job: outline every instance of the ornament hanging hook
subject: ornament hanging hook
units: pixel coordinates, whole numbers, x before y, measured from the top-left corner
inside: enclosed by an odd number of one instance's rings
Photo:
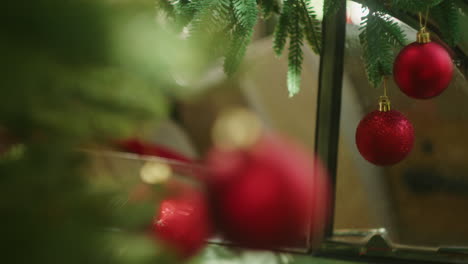
[[[383,80],[384,96],[387,97],[387,82],[388,76],[384,76],[383,79]]]
[[[422,18],[422,13],[420,12],[418,12],[419,22],[420,29],[424,28],[423,27]]]
[[[424,29],[425,30],[427,26],[428,17],[429,13],[429,8],[426,8],[426,10],[425,15],[423,20],[422,12],[418,12],[419,21],[420,29],[420,30]]]
[[[429,6],[428,8],[427,6],[426,11],[424,22],[424,28],[427,28],[427,24],[429,12]]]
[[[429,32],[426,31],[427,24],[429,12],[429,8],[427,8],[426,11],[424,20],[423,22],[423,17],[422,12],[418,12],[419,21],[420,29],[417,34],[417,42],[423,44],[430,42],[430,36]]]
[[[387,95],[387,82],[388,76],[384,76],[383,79],[383,83],[384,95],[379,97],[379,111],[385,112],[391,110],[391,104],[389,99]]]

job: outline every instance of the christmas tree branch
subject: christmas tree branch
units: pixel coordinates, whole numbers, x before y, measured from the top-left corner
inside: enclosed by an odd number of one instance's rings
[[[182,25],[189,25],[190,31],[193,36],[198,35],[210,39],[221,36],[223,45],[219,45],[216,49],[220,49],[225,58],[224,71],[231,76],[238,68],[252,39],[253,30],[259,14],[263,17],[268,17],[275,13],[279,15],[279,19],[274,31],[273,48],[277,56],[281,55],[289,37],[290,42],[288,60],[288,89],[291,96],[299,91],[300,75],[302,64],[302,49],[304,37],[314,52],[320,54],[322,48],[321,23],[317,18],[309,0],[284,0],[281,9],[278,0],[172,0],[165,1],[166,5],[159,4],[169,15],[174,13],[175,21]],[[419,29],[418,13],[430,9],[430,18],[427,26],[429,30],[442,37],[451,47],[456,45],[460,35],[459,16],[463,14],[459,9],[464,2],[460,0],[416,0],[412,1],[400,0],[354,0],[370,10],[370,15],[364,19],[361,30],[360,41],[364,51],[365,66],[369,80],[373,85],[379,85],[383,75],[392,74],[392,65],[395,55],[394,51],[400,48],[406,44],[406,39],[400,26],[391,17],[397,18],[415,29]],[[325,0],[323,8],[325,16],[333,15],[345,2],[341,0]],[[455,47],[458,57],[467,58],[460,49]],[[167,4],[174,6],[173,10]],[[298,33],[299,28],[302,32]]]
[[[428,9],[440,4],[440,3],[444,1],[445,0],[410,0],[412,1],[404,0],[394,0],[391,2],[391,6],[397,9],[414,12],[424,12]]]
[[[289,25],[289,31],[290,43],[289,50],[288,63],[287,84],[290,97],[294,95],[299,92],[300,88],[302,67],[303,55],[302,49],[303,43],[303,28],[301,24],[300,17],[299,15],[292,15],[291,18],[291,22]],[[302,12],[302,8],[297,2],[292,5],[291,9],[293,14],[299,14]],[[302,0],[295,0],[300,1]]]
[[[306,39],[314,52],[320,55],[321,51],[321,23],[317,20],[316,15],[310,3],[310,0],[299,0],[299,3],[302,9],[302,13],[304,26],[304,32]]]
[[[439,5],[434,7],[430,9],[432,17],[439,27],[440,31],[445,42],[447,42],[450,46],[454,46],[458,41],[460,37],[459,12],[455,0],[445,0]]]
[[[360,42],[363,49],[363,54],[366,71],[369,81],[376,87],[380,86],[383,76],[392,75],[392,69],[394,57],[394,53],[393,48],[405,45],[406,41],[405,35],[394,21],[386,15],[379,12],[374,12],[370,10],[369,13],[362,22],[361,32],[359,36]]]
[[[278,14],[278,16],[281,12],[280,6],[278,0],[258,0],[258,3],[261,8],[261,15],[263,19],[267,19],[271,17],[274,14]]]
[[[233,0],[232,5],[235,21],[235,27],[232,33],[232,38],[226,54],[224,67],[225,71],[228,75],[232,75],[236,71],[240,64],[251,41],[255,25],[257,21],[258,13],[256,2],[255,0]]]
[[[273,47],[275,52],[277,56],[281,55],[287,40],[289,24],[290,24],[290,17],[291,0],[285,0],[283,4],[283,6],[282,11],[280,15],[279,20],[275,28],[273,42]]]

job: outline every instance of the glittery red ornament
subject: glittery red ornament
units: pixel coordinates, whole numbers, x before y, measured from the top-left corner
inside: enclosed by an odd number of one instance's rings
[[[216,147],[210,152],[206,162],[209,170],[208,184],[211,204],[220,230],[225,238],[240,245],[253,248],[271,248],[297,245],[306,241],[310,234],[319,234],[314,228],[322,227],[326,219],[326,213],[328,209],[328,184],[324,169],[317,161],[314,167],[314,159],[301,148],[281,138],[269,135],[260,137],[258,141],[247,149],[225,150]]]
[[[386,166],[396,164],[405,158],[412,149],[414,141],[414,130],[412,124],[404,115],[399,112],[394,110],[386,111],[381,111],[377,110],[370,113],[362,119],[357,128],[356,135],[356,144],[362,156],[371,163],[382,166]]]
[[[414,42],[401,50],[394,63],[394,78],[401,91],[411,97],[419,99],[427,99],[438,95],[444,91],[448,86],[452,78],[453,70],[453,64],[450,56],[446,49],[440,45],[434,42],[422,43]]]
[[[205,245],[206,241],[211,234],[211,223],[204,195],[201,192],[185,187],[183,194],[171,199],[164,200],[161,204],[158,214],[153,222],[152,229],[154,236],[175,251],[180,257],[187,258],[193,256]]]

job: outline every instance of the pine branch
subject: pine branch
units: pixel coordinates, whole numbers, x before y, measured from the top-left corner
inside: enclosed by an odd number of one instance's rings
[[[193,18],[195,14],[198,10],[196,9],[196,5],[192,4],[192,2],[188,0],[180,0],[176,1],[173,1],[172,4],[174,8],[175,17],[175,21],[179,30],[188,25]],[[168,1],[166,0],[158,0],[161,1]]]
[[[455,46],[460,38],[459,12],[455,0],[445,0],[439,5],[431,9],[431,16],[435,21],[439,27],[440,31],[445,42],[446,42],[451,46]]]
[[[288,61],[288,67],[287,80],[289,95],[291,97],[299,92],[300,88],[302,67],[303,55],[302,49],[303,43],[303,28],[301,24],[300,15],[302,11],[301,7],[296,3],[292,7],[291,23],[290,23],[288,28],[290,40],[289,52]]]
[[[392,8],[400,9],[413,12],[422,12],[441,3],[445,1],[446,0],[393,0],[392,4]]]
[[[370,82],[376,87],[380,85],[383,76],[392,74],[392,70],[394,57],[393,47],[403,46],[406,42],[406,40],[403,33],[391,19],[380,13],[374,12],[375,13],[370,13],[363,19],[361,30],[359,37],[363,51],[363,56],[367,75]]]
[[[384,12],[386,11],[388,7],[387,8],[386,2],[382,2],[381,0],[375,1],[377,0],[354,0],[357,2],[362,4],[363,9],[371,10],[369,11],[372,12]]]
[[[462,14],[462,15],[467,16],[468,16],[468,1],[466,0],[456,0],[456,5],[459,7]]]
[[[232,33],[232,37],[227,50],[225,57],[224,66],[224,70],[227,75],[231,75],[236,72],[241,63],[244,56],[246,52],[248,44],[250,43],[253,31],[247,32],[241,27],[236,27]]]
[[[324,0],[324,4],[323,9],[324,17],[327,16],[335,14],[341,7],[345,1],[341,0]]]
[[[233,0],[232,5],[235,21],[235,25],[232,34],[230,43],[225,57],[224,66],[224,70],[228,75],[232,75],[237,69],[241,63],[246,52],[247,48],[251,41],[255,25],[257,21],[258,14],[257,5],[255,0]]]
[[[379,14],[377,18],[378,18],[377,21],[383,29],[385,33],[384,33],[388,40],[390,44],[394,47],[400,48],[406,46],[408,41],[407,40],[405,33],[403,31],[399,26],[390,16],[383,14]]]
[[[277,0],[258,0],[258,4],[260,8],[261,12],[261,16],[263,19],[267,19],[271,17],[274,13],[280,13],[280,9],[279,4]]]
[[[189,5],[189,10],[192,10],[193,14],[193,17],[190,23],[190,26],[189,31],[191,36],[195,36],[197,31],[203,31],[204,27],[204,24],[210,24],[205,21],[210,18],[212,9],[214,4],[216,0],[200,0],[196,1],[192,1]]]
[[[273,47],[275,52],[278,57],[281,56],[283,50],[287,39],[289,26],[290,24],[290,17],[291,1],[293,0],[285,0],[283,4],[283,8],[279,18],[279,20],[275,28],[274,35],[273,43]]]
[[[311,5],[310,0],[298,0],[299,4],[302,10],[301,15],[302,13],[302,19],[304,27],[304,31],[306,39],[314,52],[320,55],[321,47],[321,23],[317,18],[312,6]]]
[[[175,15],[175,10],[174,6],[170,1],[166,0],[156,0],[155,3],[155,7],[158,12],[162,12],[168,17],[174,17]]]
[[[199,0],[197,1],[191,2],[191,7],[195,12],[194,16],[191,22],[190,29],[190,35],[192,36],[207,37],[211,34],[215,34],[221,31],[225,28],[227,22],[225,18],[229,15],[230,9],[230,0]]]
[[[258,14],[256,1],[254,0],[232,0],[234,11],[235,16],[239,24],[246,29],[250,29],[254,27],[257,21],[257,16]]]

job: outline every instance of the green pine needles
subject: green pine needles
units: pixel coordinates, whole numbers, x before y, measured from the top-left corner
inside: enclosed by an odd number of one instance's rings
[[[303,26],[300,20],[300,14],[302,7],[299,5],[292,4],[290,9],[292,13],[288,27],[290,41],[288,61],[288,67],[287,80],[289,95],[292,96],[298,92],[300,88],[301,76],[302,69],[303,53],[302,48],[304,35],[303,32]]]
[[[433,7],[430,11],[431,16],[438,25],[442,37],[445,42],[451,46],[455,46],[458,41],[460,37],[460,33],[459,16],[461,15],[455,0],[444,0],[441,4]]]
[[[279,57],[282,53],[289,37],[288,71],[287,76],[287,83],[289,95],[292,96],[299,92],[300,88],[302,67],[303,55],[302,47],[304,38],[307,41],[314,52],[320,53],[321,47],[321,28],[320,21],[318,20],[309,0],[285,0],[283,4],[283,8],[277,25],[274,34],[273,47],[275,52]]]
[[[213,39],[221,37],[220,43],[227,43],[220,48],[221,54],[224,58],[224,70],[227,75],[231,76],[237,71],[252,39],[253,32],[259,16],[266,18],[276,13],[280,16],[274,35],[274,50],[277,55],[281,55],[289,38],[288,71],[288,89],[291,96],[297,93],[300,89],[303,55],[304,40],[308,43],[314,52],[320,53],[321,47],[321,23],[317,18],[309,0],[286,0],[282,4],[276,0],[168,0],[157,0],[157,9],[162,11],[166,16],[179,30],[186,27],[191,38]]]
[[[289,26],[291,18],[290,17],[290,9],[292,8],[291,3],[290,1],[286,0],[283,5],[283,8],[279,18],[278,23],[275,28],[274,34],[273,47],[275,52],[277,56],[280,56],[282,53],[286,44],[287,39],[289,30]]]
[[[379,12],[369,12],[369,14],[363,18],[361,25],[362,25],[359,37],[360,42],[363,49],[363,56],[367,75],[369,80],[373,86],[378,87],[382,80],[382,76],[391,75],[393,65],[395,48],[402,48],[406,43],[406,37],[396,22],[393,21],[389,16]]]
[[[231,33],[231,41],[228,47],[225,58],[224,69],[228,75],[232,75],[236,71],[240,64],[251,41],[255,24],[256,26],[258,13],[256,0],[232,0],[232,10],[234,14],[234,27]]]
[[[267,18],[276,13],[278,18],[273,37],[273,48],[276,55],[281,56],[289,41],[288,52],[288,62],[287,85],[290,96],[297,94],[300,90],[304,43],[308,43],[313,52],[320,54],[322,47],[321,21],[317,17],[310,0],[158,0],[157,7],[165,13],[179,29],[187,28],[191,38],[217,39],[217,54],[224,56],[224,70],[227,75],[233,75],[239,67],[250,43],[258,17]],[[361,5],[370,12],[362,19],[359,38],[363,51],[363,58],[368,79],[373,86],[379,86],[384,76],[392,74],[393,63],[397,51],[407,44],[406,36],[398,23],[388,14],[403,14],[410,17],[417,18],[419,13],[425,15],[428,10],[431,27],[437,27],[441,36],[449,45],[454,46],[458,41],[460,28],[458,20],[461,13],[458,0],[387,0],[383,1],[367,0],[353,0]],[[344,4],[346,0],[324,0],[323,11],[324,16],[334,15]]]
[[[430,8],[439,4],[445,0],[410,0],[412,1],[404,0],[393,0],[392,2],[392,6],[398,9],[415,12],[422,12],[426,10],[428,8]]]

